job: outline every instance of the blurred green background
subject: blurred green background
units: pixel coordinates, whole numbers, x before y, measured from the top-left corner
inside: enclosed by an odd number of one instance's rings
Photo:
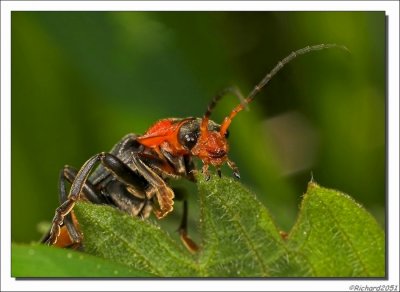
[[[93,154],[110,149],[121,137],[130,132],[142,133],[159,118],[201,116],[215,93],[229,85],[237,85],[246,95],[276,63],[294,50],[310,45],[322,43],[334,43],[346,45],[352,53],[337,49],[324,50],[300,57],[285,67],[256,98],[247,111],[239,114],[232,124],[230,131],[231,158],[240,167],[243,184],[253,190],[270,211],[281,229],[289,231],[295,220],[301,198],[311,177],[321,185],[348,193],[368,209],[384,227],[385,223],[385,83],[385,59],[386,45],[385,16],[382,12],[80,12],[12,12],[12,240],[18,242],[30,242],[41,238],[37,224],[51,220],[58,203],[58,174],[63,165],[68,164],[78,168]],[[185,186],[190,194],[190,231],[198,241],[196,230],[198,223],[198,200],[195,185],[179,180],[173,184]],[[228,97],[222,101],[212,116],[219,123],[237,103],[236,98]],[[175,236],[181,212],[181,203],[177,201],[175,212],[161,223]],[[224,167],[223,174],[231,177],[231,171]]]

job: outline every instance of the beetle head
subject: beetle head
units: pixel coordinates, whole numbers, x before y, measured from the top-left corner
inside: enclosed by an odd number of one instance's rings
[[[244,104],[249,102],[245,100],[246,103],[239,104],[231,113],[228,117],[226,117],[221,125],[219,125],[209,119],[213,107],[215,103],[214,100],[208,108],[206,113],[202,119],[193,119],[183,125],[180,130],[179,135],[180,142],[189,150],[192,155],[201,159],[203,163],[203,172],[209,179],[208,170],[208,166],[211,165],[217,168],[218,174],[220,175],[220,169],[223,164],[227,163],[229,167],[233,169],[233,173],[236,178],[240,177],[238,169],[232,161],[228,159],[229,145],[227,139],[229,135],[228,129],[231,122],[235,115],[244,108]]]
[[[225,134],[221,134],[220,130],[221,126],[218,125],[211,121],[207,121],[208,123],[202,127],[203,121],[200,125],[200,128],[198,132],[198,138],[196,143],[191,150],[192,155],[199,157],[203,162],[205,164],[210,164],[218,167],[219,166],[226,162],[229,149],[227,138]]]
[[[211,120],[207,120],[207,124],[202,118],[189,118],[189,120],[180,127],[178,137],[180,144],[188,150],[190,154],[201,159],[204,165],[212,165],[219,169],[221,165],[228,161],[227,155],[229,150],[229,147],[227,139],[229,135],[228,131],[221,135],[221,125],[218,124]]]

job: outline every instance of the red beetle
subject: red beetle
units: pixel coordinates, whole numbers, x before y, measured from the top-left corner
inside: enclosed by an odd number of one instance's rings
[[[250,103],[258,93],[283,66],[298,56],[313,51],[336,47],[348,50],[344,47],[333,44],[321,44],[304,48],[293,52],[277,64],[244,99],[236,88],[228,88],[213,98],[202,118],[185,118],[181,119],[171,118],[160,120],[150,127],[145,134],[138,136],[134,134],[129,134],[124,137],[114,146],[110,152],[102,152],[91,157],[78,171],[72,167],[66,165],[62,170],[60,176],[59,193],[60,205],[56,210],[51,229],[41,242],[51,245],[81,247],[82,235],[79,230],[79,225],[73,214],[74,204],[79,200],[85,200],[98,204],[106,204],[111,205],[133,216],[148,218],[152,209],[157,218],[161,219],[173,210],[174,198],[183,200],[183,215],[179,230],[182,241],[190,251],[195,252],[199,247],[187,236],[187,202],[184,195],[180,192],[171,188],[167,183],[170,178],[185,178],[195,182],[194,172],[195,168],[193,157],[199,158],[203,162],[202,173],[209,179],[208,169],[210,165],[214,166],[221,177],[220,167],[225,163],[232,169],[235,177],[240,178],[239,171],[236,165],[228,158],[229,146],[227,140],[229,127],[234,117]],[[241,101],[224,120],[220,125],[210,120],[210,116],[217,102],[228,93],[234,93]],[[67,195],[66,182],[72,185]],[[95,170],[96,163],[100,163]]]

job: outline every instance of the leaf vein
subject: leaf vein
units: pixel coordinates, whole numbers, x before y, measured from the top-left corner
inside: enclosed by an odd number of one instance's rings
[[[360,255],[352,243],[349,237],[342,227],[332,211],[329,207],[329,205],[325,203],[321,195],[317,193],[315,194],[320,198],[320,202],[325,206],[329,213],[330,213],[331,217],[336,224],[344,239],[347,242],[351,249],[353,253],[356,257],[359,262],[365,273],[369,275],[368,269],[366,267],[363,261],[362,260]]]

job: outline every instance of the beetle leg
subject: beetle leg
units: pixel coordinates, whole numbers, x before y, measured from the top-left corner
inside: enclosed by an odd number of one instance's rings
[[[59,200],[61,204],[68,200],[66,189],[66,181],[72,184],[76,177],[78,172],[76,169],[70,166],[66,165],[60,172],[59,181]],[[76,220],[73,220],[71,211],[64,219],[64,224],[66,227],[73,243],[75,244],[79,244],[81,240],[81,235],[78,228]],[[82,191],[83,197],[92,202],[97,204],[104,203],[104,199],[102,199],[101,194],[96,193],[94,186],[88,181],[87,180]]]
[[[191,181],[196,182],[195,174],[196,168],[193,161],[192,157],[188,155],[184,156],[184,159],[186,171],[186,177]]]
[[[57,208],[53,219],[49,237],[45,242],[50,245],[55,244],[60,233],[62,224],[64,223],[64,219],[72,210],[77,200],[79,200],[82,192],[88,184],[87,180],[91,171],[97,162],[101,162],[118,180],[124,183],[134,191],[140,194],[144,194],[144,191],[146,184],[141,177],[136,174],[132,169],[115,156],[109,153],[102,152],[88,159],[76,175],[69,192],[68,198]],[[63,179],[60,183],[63,189],[60,192],[60,198],[65,198],[65,182]]]
[[[163,159],[157,156],[146,153],[137,153],[138,158],[141,160],[152,169],[157,171],[160,173],[164,173],[170,177],[174,178],[178,178],[183,176],[192,181],[196,181],[194,174],[195,169],[196,169],[191,156],[188,155],[180,157],[174,156],[168,152],[161,149],[163,155]]]
[[[207,181],[210,179],[210,175],[208,170],[209,166],[208,164],[203,164],[202,169],[202,173],[204,174],[206,182]]]
[[[68,199],[66,191],[66,180],[68,180],[68,182],[72,183],[75,179],[77,172],[74,168],[67,166],[66,166],[60,171],[59,182],[59,200],[60,204],[63,204],[64,202],[68,200]],[[77,227],[73,222],[72,213],[68,214],[67,214],[64,220],[64,224],[68,230],[68,234],[73,242],[79,244],[81,241],[81,237],[80,233],[77,228]]]
[[[227,162],[228,166],[233,170],[233,174],[236,179],[240,179],[240,176],[239,169],[234,162],[228,159]]]
[[[96,163],[100,158],[104,154],[97,154],[91,158],[85,163],[77,174],[75,179],[71,187],[67,200],[65,201],[56,209],[54,219],[53,217],[52,225],[48,239],[46,241],[47,244],[52,245],[56,243],[57,239],[60,234],[62,225],[65,217],[69,214],[75,205],[76,201],[80,198],[80,195],[83,189],[90,172]],[[60,192],[60,198],[65,196],[65,189]],[[66,187],[63,179],[60,184],[60,185]]]
[[[180,175],[184,175],[186,174],[186,170],[185,163],[183,156],[175,156],[161,148],[161,151],[163,155],[170,163],[174,168],[175,172],[179,174]]]
[[[199,249],[198,245],[188,236],[188,208],[187,195],[185,191],[183,189],[179,188],[174,188],[174,191],[176,200],[184,202],[183,203],[183,210],[181,222],[179,226],[178,231],[179,232],[181,241],[190,252],[193,253],[197,252]]]
[[[220,179],[222,175],[220,167],[217,168],[217,173],[219,177]]]
[[[159,176],[148,166],[141,160],[137,154],[133,154],[131,158],[133,164],[136,168],[139,175],[126,164],[117,157],[109,153],[101,153],[100,161],[104,167],[114,174],[115,178],[126,185],[129,192],[137,194],[134,196],[145,196],[149,199],[151,199],[153,193],[155,193],[161,210],[156,211],[155,213],[158,219],[162,218],[167,214],[173,210],[173,203],[174,193],[167,185],[163,179]]]
[[[165,158],[161,159],[160,157],[153,155],[145,153],[137,153],[138,158],[152,169],[159,173],[163,173],[173,178],[179,178],[179,176],[174,168]]]
[[[154,192],[157,196],[157,200],[159,205],[159,210],[155,210],[155,214],[158,219],[164,218],[167,214],[173,210],[173,203],[174,193],[171,188],[169,188],[163,179],[158,175],[137,156],[134,155],[132,159],[138,169],[139,172],[152,187],[149,191],[148,195],[150,199]]]
[[[196,253],[199,249],[198,245],[188,236],[187,231],[188,211],[188,204],[187,200],[183,200],[183,212],[182,219],[181,223],[179,227],[179,232],[181,240],[187,249],[192,253]]]
[[[113,180],[106,185],[106,191],[112,203],[119,209],[123,211],[132,216],[141,216],[142,218],[146,218],[150,215],[151,207],[149,211],[148,205],[150,202],[145,195],[139,194],[133,191],[123,183],[117,180]]]
[[[71,185],[76,177],[78,172],[75,168],[67,165],[60,171],[60,177],[59,181],[60,183],[59,187],[60,191],[59,197],[60,203],[62,203],[67,200],[65,181],[66,179]],[[82,193],[85,198],[89,201],[93,203],[98,204],[107,203],[101,194],[96,191],[94,186],[91,182],[87,180],[83,188],[83,192]]]

